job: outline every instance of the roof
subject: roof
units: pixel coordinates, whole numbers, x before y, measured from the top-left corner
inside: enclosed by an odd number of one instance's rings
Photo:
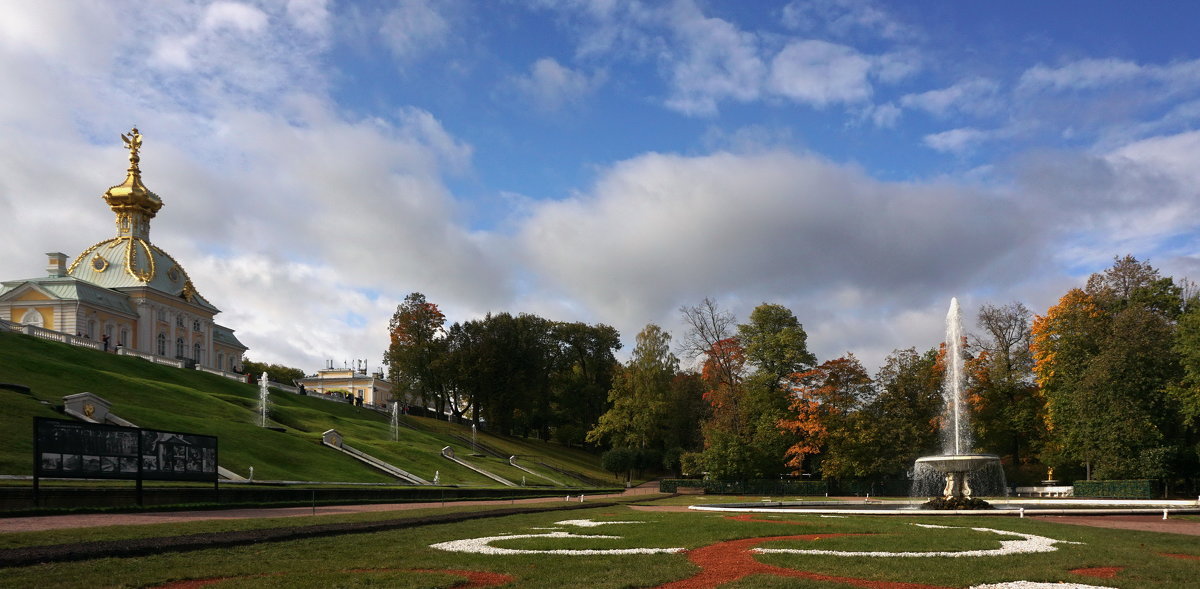
[[[27,285],[56,300],[77,301],[129,315],[137,315],[129,297],[123,293],[104,288],[75,277],[44,277],[0,282],[0,300],[10,299]]]
[[[172,296],[177,296],[215,313],[220,311],[200,295],[196,290],[185,270],[176,260],[160,248],[141,238],[129,236],[108,239],[92,246],[76,257],[68,269],[68,275],[106,288],[113,289],[145,286]]]
[[[227,346],[234,347],[244,350],[249,348],[241,343],[234,334],[234,330],[224,326],[213,323],[213,329],[212,336],[214,343],[219,343]]]

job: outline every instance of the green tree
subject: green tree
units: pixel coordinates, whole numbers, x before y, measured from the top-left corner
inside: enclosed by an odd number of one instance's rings
[[[845,427],[829,431],[826,455],[821,463],[822,473],[827,477],[838,479],[890,478],[903,476],[918,456],[935,452],[937,448],[938,430],[937,423],[941,405],[942,351],[932,349],[922,354],[911,348],[892,352],[876,375],[874,396],[863,408],[849,415]]]
[[[806,368],[815,360],[806,347],[807,335],[791,311],[779,305],[764,303],[752,312],[749,323],[738,326],[736,337],[730,334],[734,318],[707,299],[700,306],[683,309],[685,320],[691,328],[684,348],[694,351],[701,345],[707,345],[702,374],[708,385],[706,396],[712,407],[712,413],[702,426],[704,448],[701,459],[709,475],[724,479],[739,479],[775,476],[784,471],[784,454],[792,442],[790,433],[780,429],[779,424],[787,415],[791,394],[791,375]]]
[[[1182,311],[1181,291],[1170,278],[1162,278],[1152,266],[1128,256],[1116,259],[1112,268],[1090,276],[1085,291],[1071,290],[1045,316],[1035,319],[1033,331],[1035,371],[1046,399],[1046,419],[1049,441],[1042,460],[1050,464],[1086,464],[1098,478],[1157,477],[1167,470],[1169,460],[1178,452],[1180,425],[1167,391],[1174,390],[1187,373],[1177,352],[1174,321]]]
[[[613,447],[626,446],[641,448],[662,447],[666,430],[673,381],[678,369],[678,360],[670,351],[670,335],[651,322],[636,336],[636,344],[631,359],[615,376],[608,397],[611,407],[599,419],[597,424],[587,435],[587,440],[594,443],[609,442]]]
[[[266,372],[270,381],[288,385],[292,385],[301,379],[305,377],[305,373],[302,369],[276,364],[271,364],[254,362],[246,358],[243,362],[243,373],[252,375],[256,378],[260,378],[262,373]]]

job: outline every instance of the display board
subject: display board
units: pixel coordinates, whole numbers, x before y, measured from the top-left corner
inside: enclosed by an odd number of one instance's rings
[[[36,477],[187,481],[217,481],[217,438],[212,436],[42,418],[34,418],[34,469]]]

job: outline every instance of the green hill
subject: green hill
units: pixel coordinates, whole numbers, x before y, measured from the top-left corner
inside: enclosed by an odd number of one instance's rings
[[[430,481],[439,473],[441,485],[500,486],[497,482],[443,458],[440,451],[450,445],[458,457],[520,485],[554,487],[551,482],[508,465],[507,459],[479,453],[469,445],[470,427],[403,415],[402,424],[394,433],[388,416],[374,410],[278,391],[270,395],[270,425],[284,428],[283,432],[257,427],[259,388],[216,375],[155,364],[133,356],[119,356],[8,332],[0,332],[0,382],[28,386],[32,395],[0,388],[0,474],[32,475],[32,417],[69,418],[60,412],[63,396],[89,391],[112,403],[111,412],[142,427],[218,436],[220,466],[245,476],[253,465],[255,480],[362,482],[395,482],[391,477],[320,443],[322,432],[336,428],[348,445]],[[582,480],[612,480],[600,469],[597,455],[540,441],[492,435],[480,430],[476,442],[503,455],[516,455],[521,466],[573,487],[583,486]]]

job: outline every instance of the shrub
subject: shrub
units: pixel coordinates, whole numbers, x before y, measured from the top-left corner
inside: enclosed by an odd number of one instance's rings
[[[1149,499],[1159,496],[1159,486],[1158,481],[1150,480],[1111,480],[1107,481],[1075,481],[1073,496],[1078,497]]]

